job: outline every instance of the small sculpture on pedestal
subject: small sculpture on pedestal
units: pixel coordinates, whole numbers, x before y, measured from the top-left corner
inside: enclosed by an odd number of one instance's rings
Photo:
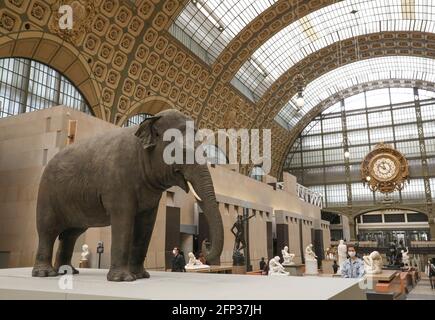
[[[89,254],[90,254],[88,245],[87,244],[83,244],[82,248],[81,257],[79,265],[80,268],[89,268],[89,262],[88,258]]]
[[[278,256],[276,256],[269,261],[269,275],[285,275],[285,276],[289,275],[289,272],[286,272],[284,268],[280,263],[280,257]]]
[[[189,260],[188,264],[185,267],[185,269],[203,269],[210,268],[210,266],[203,264],[200,260],[196,259],[195,255],[191,252],[188,253]]]
[[[347,246],[348,245],[344,244],[344,240],[340,240],[339,244],[337,248],[338,258],[338,262],[339,268],[337,272],[337,274],[341,274],[341,270],[344,262],[346,261],[347,257]]]
[[[292,265],[296,264],[293,261],[295,254],[289,253],[288,250],[288,246],[285,246],[283,250],[281,251],[284,261],[282,265],[285,266]]]
[[[305,274],[311,275],[315,275],[318,274],[317,256],[314,252],[312,243],[306,247],[305,254]]]
[[[378,251],[373,251],[370,255],[366,256],[363,257],[364,261],[364,267],[366,274],[378,274],[382,273],[383,261],[382,257]]]
[[[326,251],[325,258],[327,260],[335,260],[335,252],[334,247],[329,247],[324,251]]]
[[[314,252],[312,248],[313,248],[313,245],[311,244],[307,246],[305,252],[305,260],[308,261],[316,261],[317,263],[317,256]]]
[[[402,262],[404,267],[409,269],[410,268],[411,268],[410,260],[409,253],[408,255],[409,251],[407,247],[406,250],[407,251],[401,250],[402,258]]]

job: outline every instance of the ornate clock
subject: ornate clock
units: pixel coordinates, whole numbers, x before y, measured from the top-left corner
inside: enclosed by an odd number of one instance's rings
[[[372,151],[367,154],[361,165],[361,175],[364,185],[367,183],[369,187],[372,191],[378,191],[387,194],[397,190],[402,190],[405,182],[409,175],[409,171],[408,162],[404,156],[397,150],[395,150],[392,146],[382,143],[378,143]]]

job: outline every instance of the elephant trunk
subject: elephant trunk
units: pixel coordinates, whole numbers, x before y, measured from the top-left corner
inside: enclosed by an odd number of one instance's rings
[[[223,249],[223,241],[224,235],[222,219],[219,210],[210,173],[207,165],[196,166],[195,164],[194,168],[191,168],[185,172],[185,179],[190,182],[194,190],[190,190],[195,194],[195,197],[199,197],[198,203],[205,215],[209,228],[211,240],[211,248],[209,252],[203,254],[207,254],[206,258],[209,264],[217,264]]]

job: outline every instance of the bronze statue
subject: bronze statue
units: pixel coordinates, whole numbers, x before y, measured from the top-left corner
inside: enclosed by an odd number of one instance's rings
[[[231,229],[232,234],[235,236],[235,240],[233,252],[233,265],[245,265],[245,259],[242,250],[246,249],[246,238],[245,234],[246,226],[246,222],[256,214],[252,214],[251,216],[238,215],[236,220]]]

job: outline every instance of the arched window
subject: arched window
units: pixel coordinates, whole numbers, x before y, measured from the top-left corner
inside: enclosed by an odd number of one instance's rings
[[[45,65],[32,60],[19,58],[5,58],[0,60],[0,118],[16,115],[22,113],[48,108],[59,105],[64,105],[89,114],[92,114],[89,107],[81,93],[76,89],[74,85],[57,71]]]
[[[265,174],[264,169],[263,171],[262,167],[256,166],[252,169],[250,176],[252,178],[258,181],[262,181],[262,178]]]
[[[127,119],[123,126],[126,127],[128,127],[138,125],[143,121],[148,118],[153,116],[153,115],[145,113],[139,113],[141,114],[137,114]]]
[[[205,154],[207,158],[207,161],[211,163],[212,164],[227,164],[228,162],[227,158],[224,152],[216,146],[214,145],[209,144],[203,146]]]

